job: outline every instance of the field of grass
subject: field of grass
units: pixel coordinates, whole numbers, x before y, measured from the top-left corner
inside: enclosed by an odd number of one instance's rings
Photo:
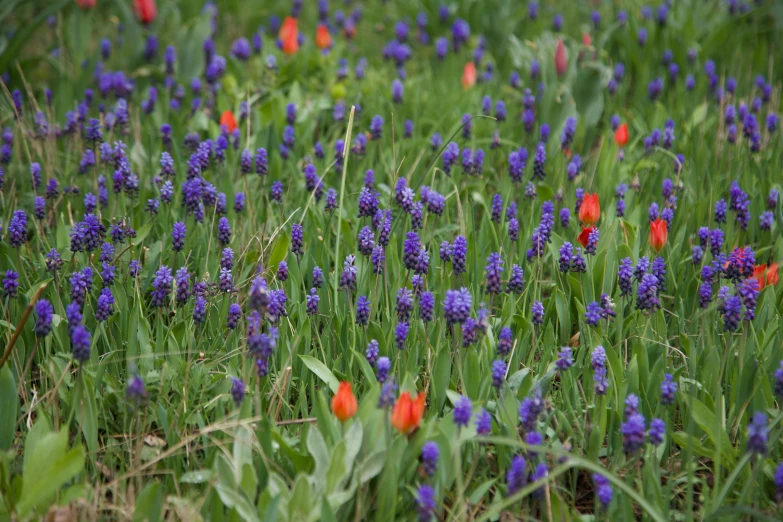
[[[777,295],[783,250],[783,143],[780,130],[783,4],[772,0],[684,0],[664,3],[470,0],[331,1],[7,0],[0,5],[0,413],[0,520],[293,521],[321,520],[770,521],[783,518],[783,297]]]

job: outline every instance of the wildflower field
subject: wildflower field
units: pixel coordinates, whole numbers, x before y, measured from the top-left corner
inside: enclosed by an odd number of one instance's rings
[[[317,520],[768,521],[783,520],[783,304],[778,274],[783,252],[783,141],[780,131],[783,4],[772,0],[585,1],[367,0],[186,1],[164,0],[4,0],[0,9],[0,521],[313,521]]]

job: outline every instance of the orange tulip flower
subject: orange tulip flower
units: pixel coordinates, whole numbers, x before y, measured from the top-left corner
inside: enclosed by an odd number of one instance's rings
[[[139,21],[144,24],[150,24],[156,17],[157,13],[155,0],[133,0],[134,10]]]
[[[622,123],[615,132],[614,137],[615,142],[619,147],[623,147],[627,144],[629,136],[628,132],[628,128],[626,123]]]
[[[418,427],[425,408],[425,397],[423,393],[418,393],[416,399],[411,399],[410,393],[406,392],[401,394],[392,411],[391,418],[392,425],[401,433],[405,434],[409,434]]]
[[[648,238],[648,242],[656,251],[660,251],[666,244],[668,235],[668,229],[666,221],[660,218],[650,223],[650,230]]]
[[[779,270],[778,263],[774,262],[776,263],[771,263],[767,269],[766,276],[766,284],[771,286],[777,285],[779,278],[779,273],[778,275]]]
[[[592,194],[586,193],[578,211],[578,217],[581,222],[587,225],[593,225],[599,221],[600,217],[600,208],[599,199],[597,193]]]
[[[279,38],[282,43],[282,49],[285,54],[294,54],[299,50],[298,35],[298,21],[295,17],[287,16],[284,20],[279,31]]]
[[[221,126],[225,126],[229,133],[232,133],[237,127],[237,123],[234,116],[233,111],[228,110],[221,113],[220,124]]]
[[[348,382],[341,382],[337,392],[333,397],[331,401],[331,408],[334,415],[343,423],[350,419],[356,414],[358,407],[357,400],[352,391],[352,385]]]
[[[753,278],[757,280],[759,286],[759,290],[761,290],[765,287],[766,283],[767,264],[761,264],[759,265],[755,265],[754,269]]]
[[[332,47],[332,39],[327,26],[323,25],[319,25],[317,28],[315,41],[316,45],[319,49],[326,49]]]
[[[567,68],[567,57],[565,48],[562,39],[558,39],[558,41],[554,57],[555,67],[558,76],[562,76],[566,72]]]
[[[477,75],[476,67],[474,62],[470,61],[465,64],[463,71],[462,80],[461,80],[463,88],[467,89],[471,87],[475,84]]]
[[[582,246],[586,248],[589,240],[589,236],[592,232],[596,230],[596,226],[587,226],[582,228],[582,232],[578,235],[577,240]]]
[[[583,35],[582,39],[583,45],[588,46],[592,45],[591,44],[591,38],[589,34],[590,33],[584,32]]]

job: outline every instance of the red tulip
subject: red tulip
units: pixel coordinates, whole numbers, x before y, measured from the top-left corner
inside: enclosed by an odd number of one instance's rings
[[[766,281],[767,265],[765,264],[761,264],[759,265],[755,265],[754,269],[753,278],[757,280],[759,286],[759,290],[763,289],[766,285]]]
[[[96,0],[76,0],[77,5],[83,9],[87,10],[90,9],[94,8],[96,4]]]
[[[153,22],[157,14],[155,0],[133,0],[134,11],[135,11],[137,17],[141,23],[146,24]]]
[[[419,393],[414,401],[408,392],[401,394],[392,411],[391,418],[392,425],[400,432],[404,434],[408,434],[418,427],[425,408],[425,397],[423,393]]]
[[[778,263],[775,262],[770,264],[767,270],[766,275],[766,284],[771,286],[777,285],[779,278],[778,274],[779,270]]]
[[[462,81],[461,79],[463,88],[467,89],[471,87],[475,84],[477,75],[475,63],[471,61],[466,63],[463,70]]]
[[[319,25],[317,28],[316,37],[315,39],[316,45],[319,49],[326,49],[332,47],[332,39],[327,26],[323,25]]]
[[[580,206],[578,213],[578,217],[581,222],[587,225],[594,225],[600,218],[600,206],[597,193],[592,194],[586,193]]]
[[[660,218],[650,223],[650,233],[649,231],[648,241],[652,248],[659,252],[665,245],[667,241],[668,233],[667,222]]]
[[[237,124],[233,112],[228,110],[221,113],[220,124],[221,126],[225,126],[228,132],[231,133],[237,128]]]
[[[555,67],[558,76],[562,76],[566,72],[567,68],[567,57],[565,48],[562,39],[558,39],[558,41],[554,57]]]
[[[623,147],[627,144],[629,136],[628,132],[628,128],[626,123],[622,123],[616,130],[614,135],[614,139],[616,143],[619,147]]]
[[[591,38],[589,34],[590,33],[585,32],[583,35],[582,41],[584,45],[589,47],[591,44]]]
[[[592,232],[596,230],[596,226],[587,226],[582,229],[581,233],[577,237],[578,242],[584,247],[586,248],[588,244],[589,240],[589,236]]]
[[[341,382],[337,392],[333,397],[331,401],[331,408],[334,415],[343,423],[350,419],[356,414],[358,407],[357,400],[352,391],[352,385],[348,382]]]
[[[295,54],[298,50],[299,46],[298,39],[298,20],[293,17],[289,16],[285,18],[279,31],[279,37],[282,43],[282,49],[285,54]]]

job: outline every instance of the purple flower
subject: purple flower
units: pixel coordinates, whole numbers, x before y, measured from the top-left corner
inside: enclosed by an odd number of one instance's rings
[[[85,326],[79,323],[73,329],[70,335],[72,347],[72,355],[76,361],[82,364],[89,360],[91,351],[91,334],[85,327]]]
[[[567,273],[570,269],[573,257],[573,245],[569,242],[564,242],[559,251],[559,270],[564,273]]]
[[[780,366],[774,373],[775,385],[775,394],[780,397],[783,397],[783,361],[781,361]]]
[[[231,396],[236,407],[240,407],[244,399],[246,391],[246,387],[243,381],[236,377],[231,377],[232,385],[230,392]]]
[[[740,296],[727,296],[723,301],[724,331],[733,332],[737,330],[741,319],[740,315],[742,308],[742,301]]]
[[[623,436],[623,440],[624,450],[626,454],[633,454],[639,451],[645,443],[645,417],[638,413],[634,413],[629,415],[626,421],[621,425],[620,430]]]
[[[513,342],[511,329],[508,327],[503,327],[498,335],[497,346],[498,355],[505,356],[509,354],[512,348]]]
[[[184,248],[184,244],[186,233],[186,226],[184,222],[177,222],[173,224],[172,233],[172,247],[175,252],[179,252]]]
[[[594,382],[594,391],[596,395],[605,395],[608,388],[608,384],[606,363],[607,361],[605,349],[601,346],[596,346],[593,351],[591,358],[591,363],[593,368],[594,374],[593,378]]]
[[[492,418],[490,414],[486,410],[482,408],[475,416],[475,422],[476,430],[478,435],[487,435],[491,433],[492,427]]]
[[[416,500],[418,518],[420,522],[428,522],[432,520],[437,505],[435,499],[435,491],[431,486],[424,484],[418,487],[415,500]]]
[[[455,402],[453,413],[453,419],[455,424],[458,428],[458,430],[468,425],[472,414],[472,401],[467,397],[463,395]]]
[[[747,447],[749,452],[757,453],[763,455],[767,453],[768,425],[768,420],[766,414],[761,411],[756,411],[753,415],[751,421],[748,425],[748,438]]]
[[[218,229],[217,236],[218,240],[221,244],[225,246],[230,242],[231,236],[231,229],[229,221],[227,217],[224,216],[219,219],[218,224]]]
[[[226,327],[230,330],[234,330],[238,326],[239,320],[241,316],[241,309],[240,305],[236,303],[232,303],[229,307],[227,315]]]
[[[376,365],[376,377],[380,383],[384,383],[387,381],[389,372],[391,368],[391,363],[388,357],[383,356],[378,359]]]
[[[303,229],[301,225],[297,223],[292,224],[291,239],[291,251],[298,257],[304,255],[303,246]]]
[[[444,311],[444,316],[449,326],[460,323],[464,323],[468,319],[472,305],[472,297],[467,288],[463,287],[458,290],[447,290],[443,301]]]
[[[585,317],[585,322],[590,326],[596,326],[600,322],[601,316],[601,307],[598,302],[594,301],[588,304],[586,308]]]
[[[537,300],[533,302],[531,309],[531,320],[534,325],[539,325],[543,323],[544,315],[545,310],[543,304]]]
[[[660,445],[663,441],[666,431],[666,425],[664,421],[658,418],[654,418],[650,421],[650,425],[648,433],[649,438],[651,443],[656,446]]]
[[[491,369],[492,381],[492,385],[499,391],[505,379],[506,369],[506,363],[502,359],[498,359],[493,361]]]
[[[636,305],[637,309],[647,312],[654,312],[662,306],[658,297],[658,286],[659,282],[657,277],[652,274],[644,274],[640,280],[637,292],[637,301]]]
[[[451,251],[452,266],[454,274],[458,275],[466,271],[466,260],[468,247],[467,240],[464,236],[460,235],[454,239]]]
[[[370,133],[373,140],[377,140],[382,137],[382,133],[384,122],[383,118],[379,115],[375,115],[372,119],[369,129],[370,129]]]
[[[524,288],[524,271],[519,265],[515,264],[511,267],[509,280],[507,284],[506,291],[510,293],[512,292],[514,293],[521,294]]]
[[[115,301],[113,296],[109,288],[104,288],[98,298],[95,316],[98,321],[102,322],[108,319],[114,312],[114,308],[113,308]]]
[[[502,214],[503,201],[501,196],[498,192],[493,197],[491,207],[491,220],[496,223],[500,223]]]
[[[539,143],[537,147],[535,156],[534,160],[533,173],[533,179],[536,180],[536,179],[543,180],[546,176],[545,167],[546,155],[546,151],[545,147],[543,143]]]
[[[54,309],[49,301],[45,299],[41,299],[36,302],[35,307],[36,318],[34,330],[36,335],[40,337],[45,337],[50,333],[53,327],[52,324],[52,318],[54,313]]]
[[[509,170],[509,174],[514,182],[521,182],[523,178],[528,157],[527,150],[522,148],[511,152],[508,157]]]
[[[486,278],[486,292],[492,294],[498,293],[502,292],[502,288],[501,275],[503,271],[503,261],[499,253],[491,253],[489,257],[485,268]]]
[[[570,368],[573,364],[572,352],[571,348],[567,347],[563,347],[558,353],[558,358],[556,361],[556,368],[560,371],[565,371]]]
[[[26,213],[22,210],[15,210],[7,227],[8,233],[8,237],[10,245],[15,248],[18,248],[27,241],[27,218]]]
[[[169,267],[164,265],[155,273],[155,277],[152,284],[153,288],[151,294],[153,307],[161,307],[165,305],[171,292],[171,288],[173,281],[172,273]]]
[[[344,261],[344,268],[339,279],[339,288],[351,291],[356,290],[356,279],[357,269],[354,263],[356,258],[353,254],[349,254]]]
[[[309,295],[306,295],[306,309],[307,313],[311,315],[318,314],[318,306],[320,299],[316,292],[316,288],[311,288]]]
[[[430,477],[434,476],[437,471],[437,466],[440,452],[437,443],[433,441],[426,441],[422,447],[421,454],[421,458],[423,469],[426,475]]]
[[[592,477],[596,488],[596,495],[603,508],[607,509],[613,498],[613,490],[608,479],[599,473],[595,473]]]
[[[543,411],[544,407],[543,398],[542,400],[540,389],[536,388],[532,397],[527,397],[520,403],[519,413],[522,424],[525,431],[530,432],[535,430],[537,420],[539,416]]]
[[[18,280],[19,274],[12,270],[7,270],[5,274],[5,278],[3,280],[3,296],[6,297],[15,298],[17,295],[19,285]]]
[[[513,458],[510,466],[506,473],[507,491],[508,496],[513,495],[522,489],[527,483],[527,473],[526,468],[527,464],[525,458],[518,455]]]

